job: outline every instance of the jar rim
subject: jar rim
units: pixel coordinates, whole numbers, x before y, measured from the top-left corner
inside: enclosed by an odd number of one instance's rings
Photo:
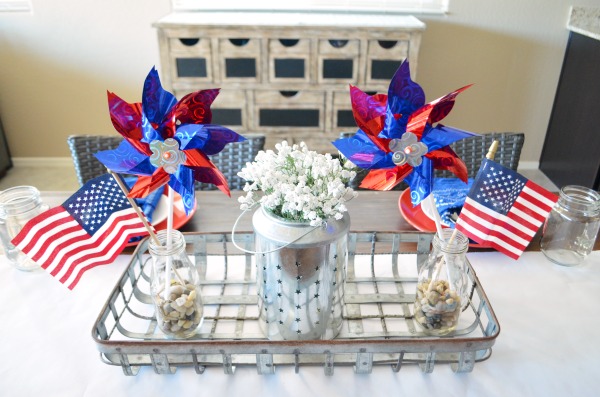
[[[270,209],[263,206],[261,206],[262,211],[264,212],[266,216],[270,217],[273,221],[290,226],[296,226],[303,227],[310,226],[310,221],[293,220],[289,220],[283,217],[276,214]]]
[[[583,186],[573,185],[567,185],[562,187],[559,193],[560,199],[572,207],[571,210],[586,212],[600,213],[600,193],[592,189]]]
[[[157,245],[154,239],[149,240],[148,248],[151,254],[159,255],[163,256],[172,255],[180,252],[185,249],[186,245],[185,239],[183,235],[180,231],[176,230],[172,230],[172,243],[170,248],[166,246],[167,239],[167,235],[168,231],[164,229],[157,232],[156,236],[161,245]]]
[[[456,229],[447,228],[442,230],[443,241],[440,237],[437,232],[434,236],[432,244],[443,251],[452,254],[458,254],[466,252],[468,248],[469,241],[468,237],[461,232]],[[450,241],[451,239],[451,243],[447,243]]]
[[[9,188],[0,192],[0,208],[4,211],[17,214],[32,209],[32,205],[36,206],[39,204],[40,196],[39,190],[33,186],[22,185]]]
[[[328,219],[325,225],[317,226],[311,226],[309,222],[302,223],[284,220],[271,214],[263,206],[255,211],[252,219],[252,223],[255,234],[277,244],[281,244],[291,248],[304,248],[319,245],[328,244],[341,238],[348,233],[350,225],[350,217],[346,211],[340,220],[333,218]]]

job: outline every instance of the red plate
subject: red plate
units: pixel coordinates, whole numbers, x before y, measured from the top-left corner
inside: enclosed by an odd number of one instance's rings
[[[410,196],[410,189],[406,189],[400,195],[398,204],[401,213],[407,222],[418,230],[428,232],[437,232],[435,222],[426,215],[421,208],[421,205],[413,206]],[[442,225],[442,227],[447,228],[447,226]]]
[[[400,196],[398,203],[400,211],[406,221],[418,230],[426,232],[437,232],[435,222],[424,213],[420,204],[413,207],[410,197],[410,189],[405,189]],[[470,240],[469,247],[479,247],[477,243]],[[449,228],[445,225],[442,225],[443,228]]]
[[[192,218],[195,213],[197,209],[197,201],[194,205],[188,216],[185,212],[181,196],[178,194],[174,194],[173,226],[174,229],[177,229],[184,225]],[[165,218],[164,220],[158,223],[153,225],[156,231],[163,230],[167,229],[167,219]],[[128,242],[127,246],[136,246],[139,241]],[[167,197],[166,191],[163,196]]]

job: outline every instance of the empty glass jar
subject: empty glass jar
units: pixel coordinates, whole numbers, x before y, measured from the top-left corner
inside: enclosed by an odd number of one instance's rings
[[[582,186],[569,185],[562,188],[559,194],[559,199],[550,213],[544,225],[541,243],[541,250],[550,261],[565,266],[574,266],[580,264],[592,251],[600,225],[600,193]]]
[[[30,259],[10,242],[22,229],[28,221],[48,209],[48,206],[43,204],[40,197],[40,193],[35,187],[29,186],[17,186],[0,192],[0,240],[4,253],[8,259],[9,263],[20,270],[29,271],[41,269],[39,265]]]
[[[160,245],[151,240],[149,244],[149,251],[153,259],[153,264],[151,280],[151,293],[155,308],[156,317],[159,328],[169,338],[187,338],[192,336],[203,321],[203,305],[199,283],[199,274],[187,255],[185,250],[186,246],[184,236],[177,230],[172,230],[172,240],[169,248],[167,241],[167,230],[161,230],[157,234]]]
[[[454,229],[443,229],[443,240],[436,234],[432,243],[432,248],[427,261],[419,271],[414,311],[414,318],[427,334],[438,336],[446,335],[455,330],[463,307],[468,302],[468,279],[466,271],[466,253],[468,249],[468,238],[458,230],[451,240]]]

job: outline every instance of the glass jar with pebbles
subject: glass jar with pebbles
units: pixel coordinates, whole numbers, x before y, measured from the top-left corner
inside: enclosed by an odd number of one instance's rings
[[[155,308],[157,324],[161,331],[169,338],[188,338],[194,335],[197,328],[201,325],[203,318],[203,306],[200,289],[198,272],[188,257],[185,249],[186,245],[184,237],[178,230],[172,230],[170,237],[165,229],[157,232],[158,245],[154,240],[150,240],[149,249],[153,259],[151,282],[151,292]]]
[[[422,267],[419,272],[414,309],[414,317],[416,321],[423,329],[426,334],[438,336],[446,335],[455,330],[462,310],[462,306],[468,301],[467,290],[468,279],[466,272],[466,254],[468,247],[468,238],[458,231],[450,229],[442,230],[443,241],[437,233],[432,241],[432,248],[427,261]]]

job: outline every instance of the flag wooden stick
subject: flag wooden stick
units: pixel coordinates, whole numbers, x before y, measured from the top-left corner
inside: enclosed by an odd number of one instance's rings
[[[433,198],[433,193],[431,193],[428,198],[430,198],[431,205],[433,206],[434,220],[436,224],[437,233],[439,237],[442,242],[444,241],[443,239],[441,223],[441,219]],[[497,140],[494,140],[491,145],[485,157],[489,160],[493,160],[497,151],[499,143]],[[432,290],[433,284],[433,279],[437,279],[441,270],[441,261],[436,267],[434,272],[435,274],[432,278],[432,280],[429,285],[428,292]],[[456,237],[458,231],[456,227],[447,242],[447,247],[453,242]],[[450,280],[450,276],[448,273],[448,280]]]
[[[128,197],[129,190],[122,180],[120,176],[109,169],[107,170],[113,177],[127,198],[132,207],[144,225],[149,234],[150,237],[157,246],[160,246],[161,244],[156,234],[143,213],[132,198]],[[168,230],[167,242],[167,246],[170,250],[170,246],[172,243],[172,238],[169,232],[172,228],[173,220],[173,200],[172,191],[169,187],[170,200],[169,203],[169,219],[167,224]],[[165,285],[165,295],[168,294],[168,289],[170,286],[170,272],[168,270]],[[176,277],[183,286],[185,283],[175,268],[173,269]],[[171,258],[167,257],[167,270],[171,269]]]
[[[499,141],[498,140],[494,140],[491,145],[485,157],[489,160],[494,160],[495,155],[497,151],[499,145]],[[448,241],[448,244],[451,244],[456,236],[458,230],[455,228],[451,236]]]
[[[494,160],[495,155],[497,151],[499,144],[500,143],[496,140],[494,140],[489,149],[487,155],[486,153],[486,158],[489,160]]]
[[[128,197],[129,191],[127,187],[122,180],[121,177],[109,169],[106,170],[112,175],[116,182],[127,198],[132,207],[144,225],[150,236],[156,245],[161,245],[152,227],[148,222],[145,216],[132,198]]]

